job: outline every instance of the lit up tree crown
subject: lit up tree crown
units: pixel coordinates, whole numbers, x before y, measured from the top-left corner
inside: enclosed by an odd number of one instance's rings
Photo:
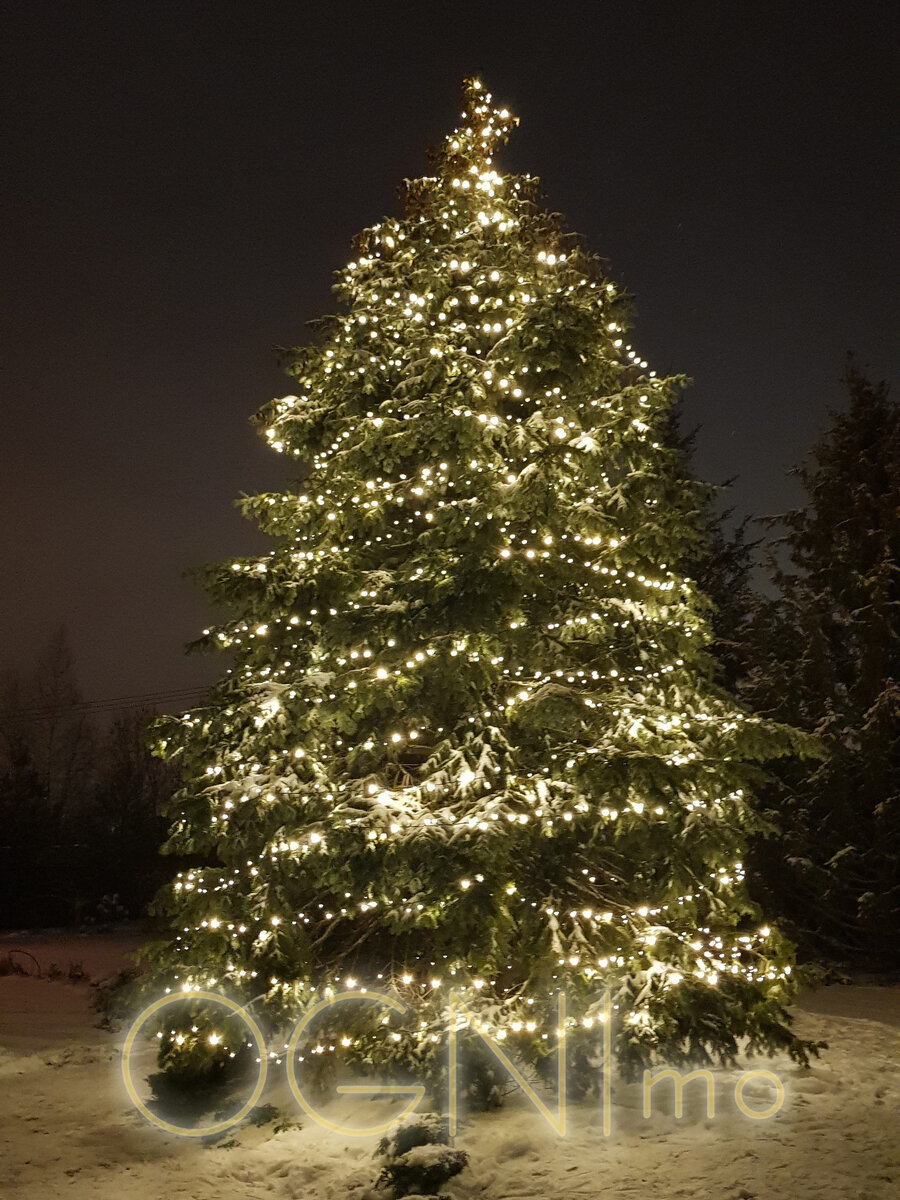
[[[482,1014],[486,1028],[537,1061],[556,1043],[555,994],[569,994],[571,1051],[595,1035],[603,993],[611,993],[618,1051],[633,1061],[733,1052],[736,1037],[805,1053],[782,1022],[790,968],[783,946],[745,895],[741,857],[760,760],[789,751],[794,734],[741,713],[714,682],[702,598],[678,566],[700,544],[703,489],[683,477],[680,454],[665,440],[669,409],[683,380],[658,378],[626,341],[627,304],[600,266],[538,203],[535,179],[498,173],[492,155],[517,121],[475,80],[468,80],[461,123],[436,156],[436,175],[408,183],[405,214],[368,229],[335,286],[343,311],[324,321],[316,343],[291,354],[295,394],[272,401],[259,416],[268,443],[308,469],[303,481],[282,493],[246,498],[241,505],[275,541],[269,554],[209,570],[209,591],[235,615],[204,640],[235,655],[208,708],[168,722],[163,748],[185,771],[171,846],[204,856],[209,865],[179,875],[166,900],[177,933],[160,959],[178,987],[222,986],[264,999],[271,1015],[359,987],[394,989],[408,1006],[409,1019],[365,1028],[342,1011],[343,1051],[370,1060],[425,1064],[436,1054],[450,987]],[[189,1034],[170,1055],[200,1052]]]

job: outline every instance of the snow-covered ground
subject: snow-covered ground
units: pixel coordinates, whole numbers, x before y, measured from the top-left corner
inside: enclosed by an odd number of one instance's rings
[[[752,1060],[735,1071],[715,1071],[716,1116],[708,1118],[702,1084],[687,1085],[683,1118],[671,1116],[670,1082],[656,1087],[651,1119],[643,1118],[641,1086],[614,1083],[608,1137],[599,1104],[570,1105],[566,1136],[558,1137],[523,1095],[512,1097],[501,1111],[466,1121],[455,1144],[471,1153],[469,1168],[441,1189],[455,1200],[543,1200],[700,1197],[721,1200],[874,1200],[900,1195],[900,1160],[896,1115],[900,988],[830,987],[803,998],[797,1010],[797,1030],[804,1036],[829,1041],[830,1047],[809,1071],[784,1060]],[[378,1173],[374,1134],[360,1139],[325,1130],[296,1108],[276,1067],[264,1098],[303,1126],[275,1134],[273,1125],[241,1128],[214,1147],[167,1134],[144,1121],[128,1100],[120,1075],[122,1033],[99,1030],[87,983],[0,975],[0,1195],[9,1200],[160,1200],[171,1197],[216,1200],[366,1200]],[[66,971],[74,960],[95,980],[113,972],[140,938],[128,930],[108,936],[0,938],[0,959],[14,946],[30,950],[45,972],[53,961]],[[735,1107],[735,1086],[745,1069],[771,1070],[784,1084],[784,1106],[769,1120],[751,1120]],[[389,1100],[357,1098],[350,1102],[356,1123],[373,1125],[391,1111]],[[745,1106],[761,1111],[773,1102],[773,1088],[758,1077],[744,1088]],[[23,968],[36,970],[32,960],[18,956]],[[326,1104],[322,1114],[334,1117],[338,1110]]]

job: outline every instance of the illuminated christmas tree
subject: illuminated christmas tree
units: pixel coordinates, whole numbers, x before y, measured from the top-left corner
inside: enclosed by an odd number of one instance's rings
[[[704,489],[683,476],[683,458],[666,437],[668,413],[684,380],[659,378],[627,343],[628,303],[600,265],[539,203],[535,178],[499,174],[493,155],[517,121],[475,80],[465,82],[463,120],[435,156],[436,175],[407,183],[404,215],[367,229],[335,286],[342,313],[323,321],[317,343],[291,353],[295,393],[270,402],[257,418],[269,444],[308,473],[282,493],[244,498],[241,509],[274,539],[270,553],[209,570],[208,589],[234,615],[203,640],[235,656],[207,708],[167,721],[161,751],[184,772],[170,847],[212,864],[180,874],[161,902],[175,933],[156,958],[172,989],[221,989],[255,1003],[272,1030],[324,998],[375,989],[395,995],[407,1009],[384,1025],[377,1006],[345,1005],[324,1020],[334,1057],[439,1075],[451,987],[513,1054],[540,1064],[557,1050],[557,993],[567,993],[569,1059],[586,1070],[609,992],[615,1049],[625,1063],[731,1055],[740,1039],[803,1058],[808,1048],[791,1035],[782,1005],[791,993],[789,948],[765,924],[744,890],[741,857],[762,761],[798,750],[800,735],[742,713],[714,681],[704,600],[678,567],[701,543]],[[166,1035],[162,1061],[195,1070],[234,1054],[209,1015]]]

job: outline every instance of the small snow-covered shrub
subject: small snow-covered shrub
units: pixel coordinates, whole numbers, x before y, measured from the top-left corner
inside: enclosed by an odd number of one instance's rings
[[[449,1122],[435,1113],[426,1113],[410,1117],[398,1124],[387,1137],[382,1138],[376,1149],[376,1154],[393,1158],[401,1156],[416,1146],[428,1144],[450,1145]]]
[[[434,1194],[438,1187],[461,1172],[468,1163],[468,1154],[449,1146],[449,1133],[447,1121],[435,1114],[426,1114],[408,1119],[381,1141],[376,1152],[387,1159],[379,1177],[378,1187],[391,1187],[394,1197],[412,1200],[416,1197],[442,1200]]]
[[[391,1161],[383,1168],[379,1181],[380,1186],[387,1184],[393,1188],[395,1197],[408,1197],[420,1193],[434,1194],[434,1189],[460,1173],[467,1166],[468,1158],[466,1152],[445,1146],[429,1144],[415,1147],[403,1155]]]

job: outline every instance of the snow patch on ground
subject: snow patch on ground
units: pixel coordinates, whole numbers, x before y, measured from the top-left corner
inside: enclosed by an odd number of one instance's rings
[[[799,1034],[831,1043],[818,1062],[806,1071],[784,1059],[752,1060],[737,1070],[714,1072],[716,1113],[708,1118],[704,1088],[695,1082],[685,1088],[683,1117],[673,1117],[671,1082],[654,1088],[652,1116],[644,1119],[641,1086],[613,1081],[610,1136],[604,1136],[602,1111],[598,1103],[570,1105],[566,1137],[558,1137],[523,1095],[512,1096],[503,1109],[466,1122],[454,1144],[470,1153],[470,1167],[441,1188],[454,1200],[571,1200],[582,1198],[665,1200],[686,1197],[747,1200],[886,1200],[900,1192],[900,1158],[895,1130],[900,1040],[900,988],[830,987],[804,998],[796,1013]],[[133,1109],[122,1084],[120,1048],[124,1035],[97,1029],[88,985],[6,975],[0,978],[0,1194],[7,1200],[151,1200],[368,1200],[381,1164],[373,1156],[379,1135],[354,1138],[324,1129],[297,1110],[275,1069],[266,1099],[304,1126],[275,1134],[272,1125],[240,1129],[213,1147],[154,1129]],[[767,1121],[748,1120],[735,1105],[735,1088],[744,1071],[757,1067],[776,1073],[786,1090],[783,1108]],[[111,974],[140,939],[132,934],[74,941],[89,975]],[[358,1098],[338,1103],[356,1124],[373,1126],[399,1110],[397,1101]],[[17,943],[64,966],[73,939],[41,943],[20,937]],[[773,1101],[773,1086],[756,1076],[743,1089],[745,1105],[762,1111]],[[335,1116],[339,1109],[325,1104],[323,1114]]]

